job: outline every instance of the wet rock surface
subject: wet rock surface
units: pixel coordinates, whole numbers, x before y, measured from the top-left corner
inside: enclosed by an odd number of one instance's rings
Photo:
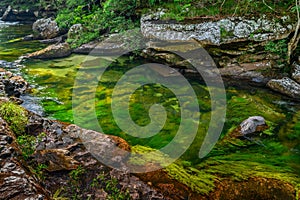
[[[21,76],[15,75],[11,72],[4,70],[6,69],[0,68],[0,92],[1,96],[6,97],[15,97],[19,98],[21,94],[24,94],[28,88],[29,86],[28,84]]]
[[[60,58],[69,56],[71,53],[72,52],[70,47],[68,43],[62,43],[58,44],[54,44],[47,47],[46,48],[36,52],[30,54],[26,56],[27,58],[32,59],[45,59]]]
[[[74,49],[73,51],[74,53],[83,54],[87,54],[91,53],[95,55],[101,55],[105,56],[109,55],[110,56],[117,55],[121,55],[126,52],[125,41],[126,40],[124,35],[122,34],[112,34],[107,38],[103,41],[93,41],[89,43],[81,45],[80,47]]]
[[[242,135],[248,135],[256,132],[261,131],[267,127],[267,125],[264,118],[260,116],[252,116],[242,122],[240,125],[241,130],[240,131]]]
[[[40,164],[44,164],[48,166],[44,172],[45,179],[43,182],[45,188],[53,194],[58,190],[63,189],[62,195],[67,196],[74,195],[75,191],[70,188],[76,187],[76,191],[85,188],[78,194],[80,199],[85,199],[89,197],[93,199],[106,199],[112,192],[105,190],[105,185],[107,181],[116,180],[118,188],[122,191],[127,191],[132,199],[165,199],[163,195],[155,189],[145,183],[138,178],[125,171],[112,169],[102,164],[87,150],[92,147],[108,151],[113,146],[119,146],[125,150],[130,150],[129,145],[123,140],[114,136],[109,136],[89,130],[83,129],[77,126],[73,125],[64,124],[46,119],[32,113],[29,119],[29,123],[27,128],[29,133],[36,135],[42,132],[46,132],[46,136],[38,144],[35,152],[33,156],[33,162]],[[74,181],[70,175],[70,171],[78,169],[79,166],[83,168],[84,172],[78,181]],[[102,140],[101,143],[94,140],[87,142],[83,143],[81,139],[91,138],[91,135],[97,134],[98,141]],[[94,180],[94,186],[90,185]],[[113,160],[113,156],[110,158]]]
[[[211,199],[229,199],[233,200],[248,199],[252,199],[279,200],[283,199],[290,200],[295,199],[294,193],[296,192],[293,186],[282,181],[277,180],[269,178],[251,178],[244,181],[239,182],[235,182],[230,180],[225,180],[221,183],[217,185],[216,189],[210,196]]]
[[[1,117],[0,120],[0,166],[0,199],[9,199],[13,200],[28,199],[34,199],[43,200],[50,199],[47,192],[40,185],[38,181],[27,169],[20,160],[22,160],[20,151],[18,147],[15,142],[15,137],[13,133],[11,133],[5,121]]]

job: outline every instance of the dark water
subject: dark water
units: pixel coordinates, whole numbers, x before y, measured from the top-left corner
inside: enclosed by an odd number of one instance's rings
[[[200,119],[197,134],[191,146],[178,162],[180,167],[191,177],[179,176],[173,176],[177,180],[191,184],[202,184],[193,182],[192,177],[198,177],[191,168],[199,170],[203,173],[225,178],[230,177],[234,179],[245,179],[252,176],[271,177],[285,180],[295,185],[300,183],[300,104],[287,99],[266,89],[259,88],[239,89],[232,87],[226,87],[227,115],[222,134],[216,146],[204,160],[198,158],[199,149],[207,132],[211,116],[211,100],[207,87],[194,80],[189,80],[197,96],[200,109]],[[135,148],[139,150],[143,149],[141,146],[159,149],[165,146],[175,137],[180,125],[181,106],[173,92],[159,84],[149,84],[139,87],[134,91],[127,91],[125,87],[121,94],[132,93],[129,102],[129,111],[132,121],[140,126],[146,126],[152,122],[149,112],[150,107],[155,104],[163,105],[166,111],[167,120],[162,129],[155,136],[144,138],[137,138],[128,134],[118,126],[114,118],[111,107],[113,91],[117,83],[124,74],[135,67],[146,62],[144,59],[134,60],[130,57],[121,57],[117,59],[109,57],[97,57],[81,55],[73,55],[67,58],[43,61],[37,60],[25,63],[26,67],[23,71],[24,76],[35,88],[32,95],[41,98],[40,102],[44,109],[47,116],[62,121],[74,123],[73,109],[86,114],[83,118],[78,118],[74,121],[83,127],[98,130],[94,125],[95,113],[86,113],[90,106],[95,107],[96,115],[103,132],[123,137]],[[1,44],[0,49],[0,59],[11,61],[23,54],[41,48],[37,42],[8,42],[31,32],[27,25],[10,24],[6,25],[0,24],[1,28],[0,37]],[[254,115],[260,115],[265,118],[270,128],[255,138],[257,142],[231,139],[225,136],[235,128],[245,119]],[[84,68],[85,62],[96,63],[93,67],[83,69],[85,73],[95,68],[103,68],[109,66],[96,86],[74,85],[78,70]],[[78,90],[83,96],[95,90],[95,97],[79,104],[72,102],[73,89]],[[189,123],[193,126],[196,122],[190,119]],[[190,109],[190,115],[197,115]],[[85,79],[89,80],[88,72]],[[121,110],[120,115],[126,114]],[[152,119],[159,121],[159,117]],[[142,78],[137,76],[136,80]]]
[[[35,50],[42,48],[43,44],[42,46],[38,41],[20,41],[22,37],[23,37],[31,33],[31,25],[24,25],[17,22],[4,22],[0,20],[0,60],[13,61],[17,59],[18,57],[27,53],[33,52]]]

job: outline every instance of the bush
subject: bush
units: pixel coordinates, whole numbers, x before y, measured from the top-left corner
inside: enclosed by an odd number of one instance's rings
[[[11,129],[16,135],[20,135],[25,132],[25,128],[27,124],[28,120],[26,110],[23,108],[22,107],[10,102],[5,102],[0,105],[0,115],[9,125]]]

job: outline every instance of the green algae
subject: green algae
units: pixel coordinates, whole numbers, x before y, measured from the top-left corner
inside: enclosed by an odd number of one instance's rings
[[[252,92],[243,89],[227,88],[227,116],[221,137],[212,151],[203,159],[198,158],[199,150],[206,135],[211,117],[211,103],[207,87],[194,81],[190,81],[197,95],[200,108],[200,121],[197,134],[192,144],[179,160],[165,168],[170,177],[189,186],[193,191],[203,194],[207,194],[214,189],[216,182],[228,178],[238,181],[245,180],[251,177],[260,177],[273,178],[286,181],[296,186],[299,182],[299,168],[300,164],[299,153],[299,112],[291,111],[290,106],[295,110],[300,110],[299,105],[282,105],[276,102],[281,101],[280,97],[267,92],[262,89]],[[86,67],[84,73],[95,67],[102,67],[109,62],[113,61],[112,65],[106,70],[96,88],[95,98],[82,103],[78,107],[83,111],[95,105],[96,115],[104,133],[120,136],[128,141],[132,146],[133,152],[146,152],[152,149],[159,149],[166,146],[175,136],[180,125],[181,107],[186,105],[180,105],[178,100],[171,91],[159,84],[148,84],[140,87],[135,91],[129,91],[124,87],[119,93],[121,98],[126,94],[132,93],[129,103],[130,116],[135,123],[143,127],[150,123],[149,110],[152,104],[162,104],[167,112],[167,120],[163,128],[157,135],[147,138],[136,138],[124,132],[118,126],[111,111],[112,94],[117,82],[125,72],[141,62],[132,62],[124,56],[116,60],[89,58],[90,66],[83,66],[82,61],[85,57],[81,55],[74,55],[67,59],[59,59],[48,61],[28,63],[26,73],[30,81],[40,84],[40,88],[37,95],[51,97],[59,101],[54,101],[50,99],[43,100],[43,106],[50,117],[69,122],[73,122],[72,103],[72,91],[76,74],[79,68]],[[253,138],[257,143],[248,140],[230,137],[230,133],[244,120],[253,115],[259,115],[265,118],[270,128]],[[88,112],[85,117],[78,119],[85,128],[93,129],[94,125],[91,120],[94,115]],[[88,86],[79,86],[79,94],[88,94],[94,89]],[[158,152],[155,158],[151,157],[153,162],[168,158]],[[135,164],[140,164],[141,160],[133,159]],[[144,81],[137,78],[136,82],[146,81],[147,77],[143,77]],[[125,114],[122,110],[117,113],[121,116]],[[99,64],[100,59],[104,65]]]

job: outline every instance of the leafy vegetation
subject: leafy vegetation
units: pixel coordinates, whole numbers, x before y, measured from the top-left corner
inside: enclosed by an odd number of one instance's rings
[[[28,135],[22,135],[17,138],[17,142],[21,148],[22,154],[25,160],[27,160],[34,152],[35,151],[36,139],[34,136]]]
[[[11,129],[16,135],[20,135],[25,132],[25,128],[28,120],[26,110],[19,106],[11,102],[5,102],[0,104],[0,116],[7,122]]]

